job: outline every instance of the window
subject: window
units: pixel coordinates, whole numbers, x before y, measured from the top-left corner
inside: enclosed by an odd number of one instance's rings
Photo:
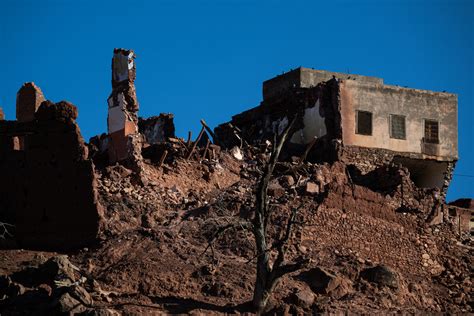
[[[438,144],[439,142],[439,125],[438,121],[425,119],[425,123],[424,142],[429,143],[433,143]]]
[[[357,134],[366,135],[372,135],[372,114],[371,112],[363,111],[357,111],[356,114],[356,121],[357,123],[356,128],[356,132]]]
[[[406,131],[405,116],[399,115],[390,115],[390,137],[396,139],[402,139],[402,140],[406,139]]]

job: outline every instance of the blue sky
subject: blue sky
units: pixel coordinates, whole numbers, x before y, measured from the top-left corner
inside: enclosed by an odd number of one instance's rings
[[[47,98],[54,101],[69,100],[79,107],[79,123],[85,139],[106,131],[107,99],[110,89],[110,61],[114,47],[132,48],[137,52],[137,93],[141,107],[140,115],[145,117],[164,112],[174,112],[178,136],[185,136],[189,129],[196,134],[200,127],[199,119],[203,118],[212,126],[229,120],[232,115],[257,105],[261,99],[261,82],[297,66],[383,77],[386,83],[423,89],[453,92],[459,95],[459,153],[460,157],[447,198],[474,197],[474,178],[460,175],[474,176],[473,80],[474,66],[473,59],[474,1],[449,0],[441,1],[246,1],[85,1],[77,0],[47,1],[1,0],[0,5],[0,47],[3,55],[0,85],[0,104],[9,119],[14,119],[16,92],[24,82],[33,81],[40,86]]]

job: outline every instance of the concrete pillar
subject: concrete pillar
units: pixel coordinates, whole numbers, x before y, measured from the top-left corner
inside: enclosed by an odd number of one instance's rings
[[[134,82],[136,76],[135,55],[133,50],[118,49],[114,49],[114,55],[112,61],[112,92],[108,99],[108,133],[110,138],[109,147],[109,158],[112,163],[130,158],[130,135],[138,134],[138,113],[139,105],[137,100]]]
[[[27,82],[20,88],[17,94],[16,107],[16,117],[19,122],[34,121],[34,115],[43,101],[45,101],[45,98],[40,88],[35,85],[34,82]]]

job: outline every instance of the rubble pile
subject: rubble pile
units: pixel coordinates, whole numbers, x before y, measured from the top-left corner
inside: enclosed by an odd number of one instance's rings
[[[42,91],[31,82],[20,88],[17,100],[17,121],[5,121],[0,110],[0,170],[7,180],[0,183],[0,299],[0,315],[79,315],[206,314],[247,314],[253,312],[251,304],[255,280],[257,252],[251,224],[255,214],[258,187],[276,144],[272,137],[293,124],[296,131],[285,145],[268,184],[267,250],[271,262],[276,262],[282,237],[286,237],[286,262],[308,262],[301,270],[284,275],[278,282],[264,313],[283,315],[293,314],[386,313],[419,314],[473,312],[472,289],[473,244],[470,229],[473,201],[465,198],[446,205],[445,196],[458,151],[437,159],[425,159],[439,144],[425,143],[426,152],[415,155],[361,146],[347,146],[347,137],[355,129],[341,105],[352,106],[348,91],[359,83],[340,81],[340,74],[300,69],[264,83],[264,100],[260,106],[236,116],[213,132],[203,119],[198,137],[176,138],[172,114],[162,114],[146,119],[138,117],[138,101],[134,84],[136,77],[135,53],[131,50],[115,49],[112,61],[112,91],[108,100],[108,132],[84,142],[76,122],[78,108],[66,101],[55,103],[44,99]],[[358,80],[381,88],[382,79],[358,76]],[[399,95],[392,87],[384,86],[384,95]],[[447,104],[450,108],[456,105],[449,94]],[[290,219],[294,229],[286,235]]]

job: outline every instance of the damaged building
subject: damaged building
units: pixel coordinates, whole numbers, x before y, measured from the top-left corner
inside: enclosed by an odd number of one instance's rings
[[[156,199],[156,188],[148,188],[147,183],[154,181],[157,187],[156,176],[162,169],[170,172],[181,160],[203,172],[202,181],[209,181],[214,173],[218,174],[223,170],[221,157],[230,158],[236,170],[252,161],[252,167],[261,156],[263,162],[268,148],[247,145],[260,145],[285,129],[296,116],[295,129],[283,153],[283,160],[299,156],[320,164],[327,174],[337,173],[351,183],[360,185],[358,195],[373,194],[366,201],[366,208],[388,213],[379,205],[384,205],[386,195],[391,195],[393,209],[398,209],[400,200],[404,204],[404,182],[406,191],[412,191],[412,200],[418,200],[413,208],[430,210],[435,203],[431,193],[424,195],[413,189],[411,180],[420,188],[438,189],[445,196],[458,155],[457,146],[457,99],[455,95],[385,85],[383,79],[300,68],[263,82],[263,101],[256,107],[233,117],[231,122],[220,125],[213,132],[202,119],[202,129],[194,141],[189,133],[187,141],[175,137],[174,115],[165,113],[148,118],[138,117],[139,104],[135,86],[136,72],[135,51],[125,49],[114,49],[111,73],[112,93],[103,103],[108,109],[107,132],[91,138],[88,144],[84,142],[76,121],[78,109],[66,100],[56,103],[47,100],[39,87],[31,82],[24,84],[17,93],[16,120],[6,120],[0,108],[0,170],[4,181],[0,182],[0,222],[13,223],[15,239],[21,247],[43,248],[80,247],[96,241],[106,225],[104,217],[109,208],[97,188],[100,178],[116,167],[114,182],[131,175],[130,185],[149,189],[149,194]],[[356,195],[342,199],[338,190],[329,190],[327,186],[331,181],[318,181],[318,187],[310,190],[315,194],[328,192],[327,204],[339,209],[341,202],[354,209],[364,204]],[[471,211],[463,203],[449,206],[449,215],[458,219],[459,231],[467,231]],[[237,156],[220,149],[242,147]],[[347,166],[356,167],[354,175],[346,175]],[[389,178],[384,185],[376,180],[382,177]],[[409,171],[411,182],[405,169],[399,168],[400,163]],[[151,169],[152,180],[145,178]],[[248,173],[242,172],[241,177],[250,177]],[[224,187],[216,180],[218,190]],[[239,177],[238,170],[231,173]]]
[[[265,139],[270,139],[275,132],[281,132],[293,117],[298,114],[296,128],[287,147],[291,149],[291,154],[303,152],[308,146],[312,146],[308,159],[315,161],[340,161],[354,165],[363,173],[367,173],[379,166],[392,163],[401,164],[409,170],[412,179],[417,186],[427,188],[438,188],[444,197],[458,156],[457,131],[457,96],[453,94],[406,88],[384,84],[383,79],[379,78],[317,70],[306,68],[299,68],[263,82],[263,101],[256,107],[232,117],[231,122],[220,125],[215,130],[216,137],[224,147],[239,145],[244,141],[250,143],[258,143]]]

